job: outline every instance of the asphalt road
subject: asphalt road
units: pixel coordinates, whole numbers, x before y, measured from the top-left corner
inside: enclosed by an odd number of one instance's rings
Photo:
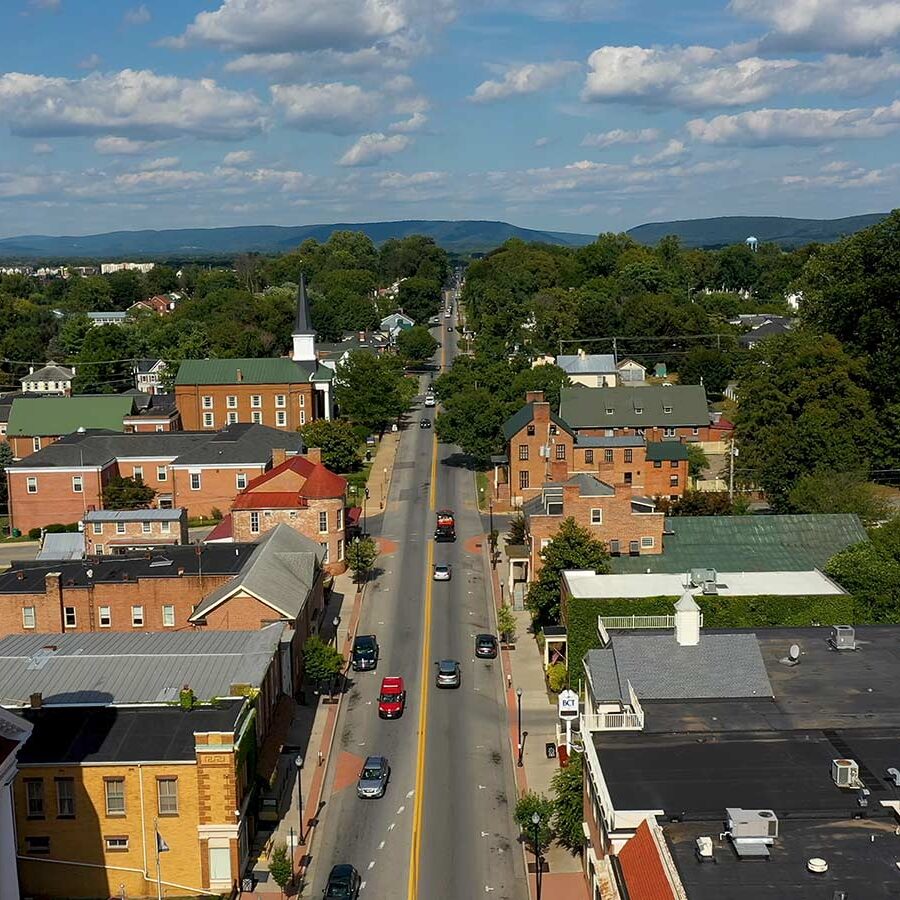
[[[513,818],[514,778],[509,758],[499,661],[474,661],[474,634],[495,629],[483,554],[473,543],[483,530],[476,508],[473,472],[461,466],[458,448],[434,444],[433,429],[419,429],[419,419],[434,413],[418,404],[401,439],[387,509],[379,521],[370,516],[370,531],[391,543],[364,604],[359,632],[377,634],[381,653],[376,672],[357,673],[340,717],[312,864],[308,896],[320,897],[331,866],[342,861],[354,864],[365,881],[362,896],[384,900],[460,900],[489,895],[495,900],[519,900],[528,896]],[[354,772],[368,754],[388,756],[393,771],[385,798],[365,801],[356,798]],[[377,715],[377,693],[383,675],[403,675],[408,693],[407,709],[401,720],[383,721]],[[461,661],[463,682],[460,690],[438,690],[434,685],[434,661],[448,657]],[[436,544],[432,540],[436,508],[451,507],[457,516],[457,542]],[[432,562],[450,562],[454,576],[448,584],[431,582]],[[447,365],[456,351],[455,332],[447,333],[445,319],[437,337],[445,342]]]

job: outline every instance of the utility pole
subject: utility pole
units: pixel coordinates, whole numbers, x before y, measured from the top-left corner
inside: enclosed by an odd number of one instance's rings
[[[734,487],[734,458],[738,455],[738,451],[734,444],[733,434],[729,446],[729,498],[733,503]]]
[[[613,342],[613,349],[614,363],[617,367],[618,363],[617,342],[617,338],[614,336],[612,340]]]

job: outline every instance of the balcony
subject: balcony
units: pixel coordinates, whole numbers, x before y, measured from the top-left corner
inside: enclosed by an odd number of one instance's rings
[[[627,711],[619,712],[586,713],[581,715],[581,734],[597,731],[639,731],[644,729],[644,712],[640,709],[636,712]]]

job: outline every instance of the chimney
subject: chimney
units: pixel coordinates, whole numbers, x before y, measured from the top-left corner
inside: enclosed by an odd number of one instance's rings
[[[58,594],[60,589],[61,573],[59,572],[48,572],[45,576],[45,590],[47,594]]]
[[[29,366],[29,375],[32,375],[34,372],[34,366]]]
[[[32,709],[38,709],[42,708],[43,703],[42,696],[42,692],[35,692],[30,695],[30,705]]]
[[[681,646],[697,646],[700,641],[700,625],[701,615],[700,608],[691,594],[687,589],[681,598],[675,605],[675,635],[677,643]]]
[[[272,448],[272,464],[273,468],[285,462],[287,457],[286,448]]]
[[[541,389],[536,391],[526,391],[525,403],[539,403],[544,402],[544,393]]]
[[[236,374],[236,382],[238,383],[242,383],[243,381],[243,373],[241,369],[237,367]]]
[[[583,359],[587,356],[586,355],[585,351],[581,348],[577,349],[577,354],[579,358]]]
[[[322,452],[321,448],[317,447],[315,448],[307,448],[305,455],[309,461],[315,464],[322,464]]]

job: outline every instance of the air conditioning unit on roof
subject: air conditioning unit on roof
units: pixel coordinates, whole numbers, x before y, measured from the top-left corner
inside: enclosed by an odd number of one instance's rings
[[[726,822],[727,830],[733,840],[748,839],[762,841],[769,841],[778,836],[779,826],[777,817],[773,810],[767,809],[726,808]]]
[[[856,788],[862,785],[859,779],[859,768],[856,761],[848,759],[832,759],[832,779],[837,786],[843,788]]]

